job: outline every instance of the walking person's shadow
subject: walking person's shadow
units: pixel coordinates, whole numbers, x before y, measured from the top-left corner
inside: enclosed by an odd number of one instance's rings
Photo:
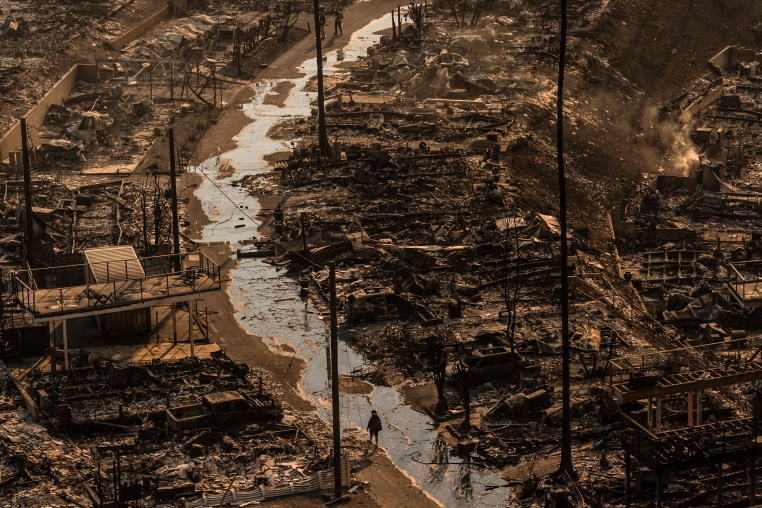
[[[370,457],[372,457],[378,449],[378,444],[374,444],[370,442],[369,441],[366,445],[364,455]]]
[[[378,450],[378,445],[376,444],[366,443],[366,445],[363,453],[360,457],[358,464],[358,469],[361,470],[366,468],[370,466],[373,462],[373,457]]]

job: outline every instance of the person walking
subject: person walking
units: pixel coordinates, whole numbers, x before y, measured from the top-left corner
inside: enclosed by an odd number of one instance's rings
[[[343,35],[343,13],[338,6],[335,11],[334,34],[338,34]]]
[[[367,425],[367,429],[369,434],[369,442],[372,443],[375,437],[375,443],[376,449],[378,446],[378,435],[382,428],[382,423],[380,418],[378,415],[376,410],[372,410],[370,418]]]
[[[325,29],[326,19],[325,14],[322,9],[319,12],[319,16],[318,16],[320,35],[321,38],[325,38]]]

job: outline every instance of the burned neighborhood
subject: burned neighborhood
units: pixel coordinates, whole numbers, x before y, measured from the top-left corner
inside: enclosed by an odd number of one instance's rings
[[[762,428],[762,148],[758,148],[762,102],[762,5],[738,0],[700,0],[686,5],[621,0],[445,0],[430,2],[143,0],[106,1],[0,0],[0,503],[4,506],[415,506],[621,506],[634,507],[755,506],[758,501]]]

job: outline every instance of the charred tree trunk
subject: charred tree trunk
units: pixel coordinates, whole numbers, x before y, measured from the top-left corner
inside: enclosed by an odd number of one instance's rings
[[[140,191],[140,207],[142,212],[143,242],[143,254],[146,256],[150,255],[149,250],[148,227],[148,191],[146,182],[143,182]]]
[[[444,394],[446,376],[447,356],[447,351],[445,350],[443,340],[439,337],[435,336],[430,338],[427,347],[429,359],[431,363],[432,373],[438,397],[437,405],[435,410],[436,414],[443,414],[447,408],[447,403]]]
[[[464,420],[461,425],[461,429],[466,432],[470,431],[471,427],[470,416],[470,368],[461,364],[457,364],[454,374],[458,377],[458,386],[460,393],[465,415]]]

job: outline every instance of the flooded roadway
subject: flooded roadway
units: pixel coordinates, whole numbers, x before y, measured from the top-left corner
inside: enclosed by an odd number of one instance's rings
[[[442,462],[441,448],[431,418],[411,409],[393,387],[378,386],[368,395],[341,395],[341,431],[363,433],[371,408],[378,410],[384,425],[379,442],[396,466],[405,473],[432,498],[445,506],[507,506],[509,489],[486,490],[487,486],[505,484],[501,478],[480,468],[461,464],[457,457],[447,457],[448,464],[431,465]],[[205,161],[195,169],[209,176],[196,192],[211,223],[203,230],[204,241],[229,241],[233,243],[255,237],[258,225],[255,217],[259,210],[258,201],[234,183],[244,176],[266,173],[271,169],[264,160],[264,155],[290,148],[290,142],[269,139],[266,134],[276,122],[288,116],[306,117],[316,93],[304,92],[304,86],[316,72],[316,59],[304,63],[300,69],[304,77],[289,81],[295,84],[282,107],[262,103],[264,99],[282,79],[253,84],[258,94],[243,110],[253,121],[236,137],[239,148]],[[327,321],[309,302],[305,304],[298,296],[298,288],[293,279],[282,277],[276,268],[257,259],[241,259],[237,268],[233,270],[229,293],[236,310],[235,317],[248,332],[261,338],[277,353],[284,354],[281,345],[288,345],[307,365],[300,389],[304,397],[314,402],[326,423],[331,421],[330,391],[326,365]],[[353,34],[342,55],[344,61],[351,61],[365,55],[368,48],[380,39],[374,33],[388,27],[390,21],[384,18],[373,21]],[[362,358],[341,342],[339,348],[339,374],[349,375],[365,368]],[[220,160],[230,159],[239,172],[226,178],[215,179]],[[324,53],[326,76],[337,71],[337,51]]]

